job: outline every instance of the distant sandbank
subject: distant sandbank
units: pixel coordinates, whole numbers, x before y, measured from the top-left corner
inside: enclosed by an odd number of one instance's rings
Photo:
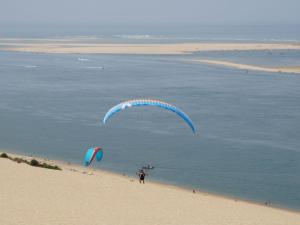
[[[91,168],[87,168],[76,165],[44,159],[37,159],[42,162],[53,163],[59,166],[62,170],[52,170],[31,166],[23,163],[19,163],[0,157],[0,224],[15,225],[23,224],[38,225],[42,224],[61,225],[103,224],[144,225],[165,224],[180,225],[184,224],[193,225],[239,224],[272,225],[300,225],[300,213],[242,201],[217,196],[200,192],[193,193],[192,191],[178,188],[173,186],[149,182],[147,178],[145,184],[140,184],[137,179],[124,175],[119,175]],[[30,160],[32,157],[18,156]]]
[[[0,50],[7,51],[42,53],[76,53],[78,54],[82,53],[87,54],[91,53],[106,54],[172,54],[170,55],[179,54],[190,54],[195,52],[210,51],[230,51],[269,50],[300,50],[300,44],[278,43],[190,43],[156,44],[133,44],[111,43],[112,44],[92,42],[75,39],[32,39],[0,39]]]
[[[269,67],[259,66],[255,65],[243,64],[232,62],[220,60],[211,60],[203,59],[200,59],[196,60],[191,60],[191,62],[196,62],[201,63],[214,65],[227,67],[232,68],[240,69],[248,71],[258,71],[276,73],[295,73],[300,74],[300,66],[282,67]]]

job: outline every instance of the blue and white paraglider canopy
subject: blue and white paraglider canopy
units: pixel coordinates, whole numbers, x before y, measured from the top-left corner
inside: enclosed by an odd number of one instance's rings
[[[93,147],[91,148],[90,148],[86,151],[84,163],[85,166],[89,166],[94,159],[95,157],[97,161],[100,161],[103,157],[103,150],[99,147]]]
[[[149,99],[139,99],[137,100],[131,100],[123,102],[111,108],[106,114],[103,120],[104,125],[114,114],[115,114],[127,108],[139,106],[154,106],[162,108],[171,111],[175,113],[183,119],[189,126],[192,130],[195,135],[196,131],[196,130],[194,125],[192,121],[186,113],[185,113],[180,109],[172,105],[162,101]]]

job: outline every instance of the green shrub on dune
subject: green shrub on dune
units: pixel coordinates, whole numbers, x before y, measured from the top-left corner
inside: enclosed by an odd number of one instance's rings
[[[14,158],[10,157],[5,153],[1,153],[0,156],[2,158],[7,158],[18,163],[25,163],[32,166],[44,168],[58,170],[62,170],[61,168],[56,165],[52,165],[45,163],[45,162],[41,164],[38,160],[34,159],[33,159],[30,161],[24,160],[26,159],[16,157]]]
[[[58,170],[62,170],[62,169],[55,165],[55,166],[45,163],[45,162],[41,164],[40,162],[35,159],[33,159],[30,161],[30,165],[32,166],[45,168],[50,169]]]
[[[8,158],[8,155],[5,153],[1,153],[0,157],[3,158]]]
[[[40,166],[39,162],[35,159],[33,159],[30,161],[30,165],[33,166]]]
[[[18,163],[22,163],[22,162],[26,163],[26,160],[24,160],[20,158],[15,158],[12,160]]]

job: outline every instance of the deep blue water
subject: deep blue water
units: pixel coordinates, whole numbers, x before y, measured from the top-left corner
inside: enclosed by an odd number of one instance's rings
[[[300,58],[300,51],[252,51],[250,52],[219,52],[195,54],[187,56],[117,55],[93,55],[41,54],[0,52],[0,148],[23,153],[81,163],[86,149],[91,146],[100,146],[104,148],[104,159],[93,166],[132,175],[143,165],[150,164],[156,166],[147,178],[200,189],[211,192],[262,202],[269,200],[272,204],[300,210],[300,75],[256,72],[250,72],[187,62],[188,59],[205,58],[222,59],[264,65],[296,65]],[[100,122],[108,109],[119,102],[134,98],[152,98],[164,100],[179,107],[189,114],[196,125],[198,132],[195,137],[188,126],[175,115],[164,110],[153,108],[139,108],[127,110],[115,116],[104,127]],[[88,59],[83,61],[77,58]]]

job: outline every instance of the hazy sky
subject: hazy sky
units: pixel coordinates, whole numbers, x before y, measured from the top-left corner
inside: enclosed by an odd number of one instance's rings
[[[137,23],[188,23],[193,22],[197,23],[224,24],[254,24],[261,23],[265,24],[290,23],[300,23],[300,0],[104,0],[5,0],[0,0],[0,22],[90,22]]]

